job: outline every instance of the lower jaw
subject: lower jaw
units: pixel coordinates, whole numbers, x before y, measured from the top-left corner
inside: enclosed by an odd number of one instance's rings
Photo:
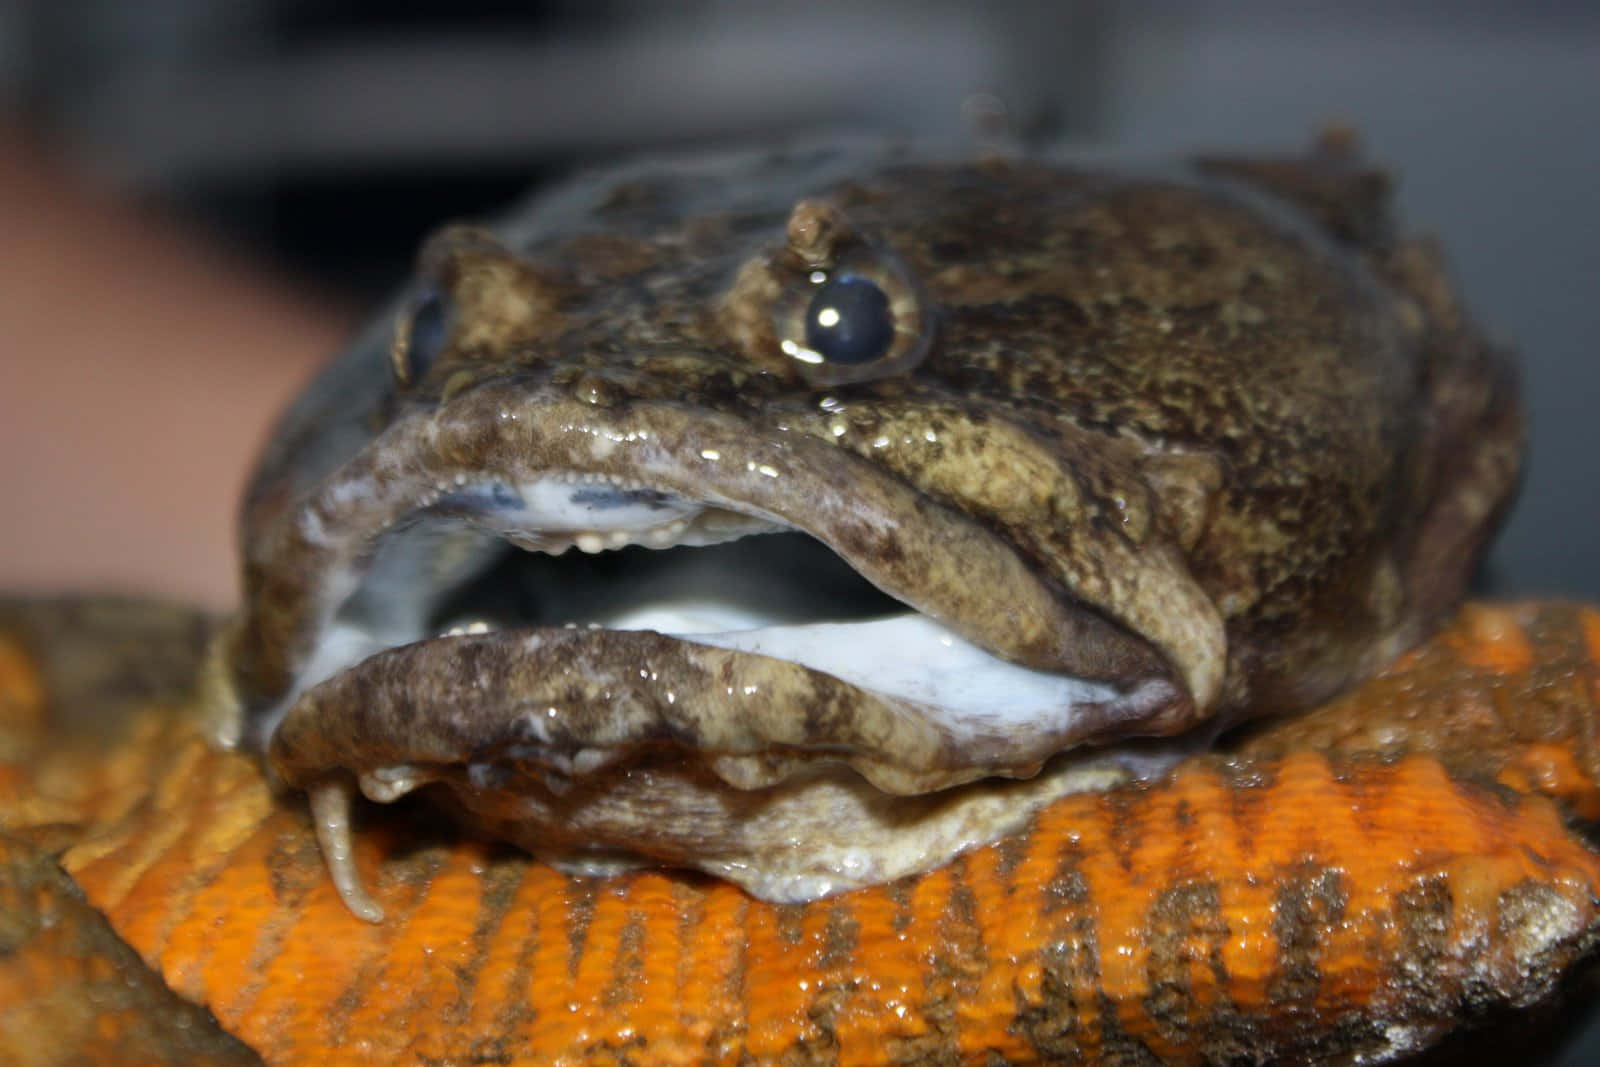
[[[756,652],[644,632],[541,630],[450,636],[383,652],[309,690],[289,711],[269,744],[269,759],[283,782],[308,790],[331,872],[356,914],[377,917],[349,862],[348,804],[356,789],[383,803],[425,786],[447,794],[469,824],[569,870],[594,872],[646,865],[696,869],[735,883],[764,900],[804,901],[929,870],[968,850],[1021,830],[1038,809],[1065,795],[1158,775],[1205,742],[1189,737],[1097,747],[1053,732],[1080,729],[1068,708],[1025,729],[1001,716],[940,721],[818,671]],[[740,676],[766,684],[728,685]],[[1117,699],[1138,702],[1137,687]],[[1048,675],[1056,685],[1086,684]]]
[[[575,656],[566,672],[510,647],[483,663],[507,672],[493,684],[478,670],[460,672],[470,645],[508,645],[522,637],[555,643],[561,627],[524,630],[520,619],[446,627],[459,635],[390,650],[366,662],[369,634],[345,653],[329,642],[331,673],[366,679],[370,686],[317,685],[311,669],[305,708],[296,700],[272,726],[296,726],[303,737],[336,725],[349,740],[321,739],[334,758],[315,764],[276,763],[285,780],[305,786],[330,811],[347,805],[352,775],[372,800],[389,800],[422,785],[442,786],[469,824],[570,870],[594,872],[646,865],[696,869],[732,882],[769,901],[803,901],[915,874],[1025,827],[1035,811],[1066,794],[1101,789],[1165,770],[1193,746],[1175,742],[1051,753],[1075,743],[1077,710],[1139,699],[1136,692],[1008,664],[915,612],[852,622],[782,622],[731,629],[679,624],[645,604],[576,619],[581,626],[603,625],[602,634],[570,633],[559,642],[575,647],[609,641],[616,651],[598,658],[617,684],[594,685],[593,660]],[[770,748],[722,758],[715,743],[690,760],[656,738],[683,738],[667,710],[621,741],[613,735],[629,687],[693,694],[670,680],[631,681],[652,658],[641,638],[700,648],[702,653],[656,652],[660,663],[746,656],[804,667],[886,704],[928,738],[926,763],[907,770],[908,750],[891,740],[869,757],[892,769],[875,777],[847,754],[860,740],[889,739],[870,723],[852,742],[833,735],[795,741],[781,724]],[[576,715],[576,737],[541,739],[582,755],[603,744],[632,751],[603,759],[604,773],[519,757],[488,737],[489,728],[506,731],[532,707],[555,714],[563,699],[550,678],[584,678],[595,714]],[[431,690],[431,714],[396,703],[388,714],[357,723],[381,691],[412,700],[452,673],[480,689]],[[456,744],[429,751],[412,745],[421,717],[443,730],[471,720]],[[805,718],[811,705],[763,699],[783,687],[751,687],[772,717]],[[507,558],[519,566],[571,568],[571,562],[517,553]],[[583,586],[568,598],[588,610],[604,599],[604,589]],[[346,851],[343,829],[323,835],[329,858]],[[708,668],[695,677],[702,691],[710,679],[721,685],[729,674]],[[499,708],[472,705],[489,694],[506,694]],[[718,587],[744,586],[718,566]],[[832,579],[826,566],[805,586]],[[361,913],[359,888],[345,897]]]
[[[458,816],[475,830],[511,843],[570,873],[603,874],[640,867],[694,869],[734,883],[758,898],[774,902],[807,902],[839,892],[885,883],[943,865],[964,852],[1024,829],[1036,811],[1067,794],[1108,789],[1131,780],[1158,777],[1194,749],[1192,741],[1173,740],[1058,755],[1031,779],[989,778],[921,796],[896,796],[880,792],[846,767],[821,765],[776,787],[749,791],[730,786],[705,769],[665,760],[641,760],[599,786],[537,774],[508,773],[491,779],[456,766],[428,774],[448,791]]]

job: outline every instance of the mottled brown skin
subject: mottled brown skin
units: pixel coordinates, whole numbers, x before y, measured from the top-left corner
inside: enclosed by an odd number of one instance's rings
[[[707,789],[774,788],[842,760],[876,789],[913,794],[995,774],[1029,777],[1056,751],[1175,733],[1324,699],[1416,642],[1454,602],[1514,483],[1522,445],[1516,392],[1508,363],[1463,320],[1429,246],[1392,235],[1374,173],[1334,146],[1296,160],[1231,160],[1128,171],[1066,160],[939,160],[874,144],[656,164],[594,176],[534,202],[501,232],[448,228],[424,249],[419,274],[448,307],[448,340],[433,366],[407,371],[409,308],[332,368],[291,413],[256,476],[244,509],[245,607],[220,649],[219,691],[286,781],[309,788],[388,768],[412,783],[465,774],[472,761],[503,766],[533,739],[558,770],[586,748],[622,774],[665,746]],[[301,696],[295,680],[328,618],[364,571],[382,572],[406,530],[461,510],[454,486],[485,480],[512,485],[553,472],[609,476],[716,507],[719,521],[756,529],[771,519],[812,533],[883,590],[1011,662],[1120,684],[1124,695],[1039,734],[955,738],[861,692],[801,668],[780,671],[742,652],[706,659],[686,646],[641,652],[636,636],[587,632],[528,644],[514,632],[442,640],[385,653]],[[806,271],[856,258],[903,265],[890,289],[907,342],[927,347],[868,380],[824,386],[779,350],[787,308],[804,299]],[[688,818],[689,803],[597,845],[622,848]],[[391,583],[367,579],[373,618],[396,617]],[[523,715],[548,705],[553,737],[528,737]],[[564,835],[560,814],[532,818],[525,837]],[[428,562],[441,573],[472,548]],[[467,795],[493,821],[497,804]],[[638,661],[652,677],[624,679]]]
[[[1416,591],[1460,586],[1460,572],[1513,479],[1521,440],[1510,368],[1464,323],[1426,246],[1392,239],[1379,218],[1360,245],[1324,232],[1237,186],[1207,183],[1193,171],[1146,178],[1012,161],[949,165],[821,152],[750,157],[703,177],[624,175],[593,185],[591,213],[546,224],[555,234],[512,252],[479,231],[445,231],[424,254],[424,273],[441,279],[473,325],[424,381],[399,396],[382,371],[358,385],[331,379],[302,402],[258,475],[246,516],[248,558],[259,568],[286,551],[282,513],[343,459],[330,420],[450,419],[447,399],[493,389],[514,390],[532,413],[578,414],[595,429],[719,430],[725,418],[759,444],[802,436],[872,462],[935,501],[982,520],[1064,591],[1138,633],[1144,615],[1172,609],[1172,590],[1119,590],[1107,555],[1185,551],[1172,568],[1191,573],[1228,625],[1229,671],[1221,702],[1322,696],[1370,663],[1374,634],[1409,644],[1441,606],[1417,603]],[[777,246],[797,188],[827,196],[862,235],[904,260],[939,313],[934,351],[917,371],[861,386],[817,389],[798,381],[763,328],[768,306],[727,308],[726,289],[740,264]],[[267,637],[305,623],[274,614],[295,608],[311,575],[248,569],[247,633]],[[1084,652],[1032,631],[994,643],[1021,660],[1117,677],[1111,632]],[[252,704],[279,692],[293,641],[239,650],[236,667]],[[486,433],[464,442],[454,467],[493,470],[512,465],[496,448],[518,445]],[[962,610],[973,589],[954,588],[947,615],[981,631],[991,602]],[[1313,156],[1282,168],[1345,174],[1351,161]],[[895,573],[914,595],[939,576]],[[623,458],[572,465],[635,471]],[[1148,669],[1148,654],[1129,653],[1128,670]],[[1190,649],[1164,648],[1183,670]],[[1371,174],[1347,173],[1354,195]],[[960,563],[933,552],[926,568]]]

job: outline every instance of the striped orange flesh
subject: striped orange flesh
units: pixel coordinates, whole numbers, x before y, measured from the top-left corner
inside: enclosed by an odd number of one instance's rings
[[[605,878],[573,878],[512,851],[464,838],[418,803],[365,811],[356,860],[389,918],[375,926],[351,918],[328,882],[300,801],[274,796],[252,760],[208,749],[191,717],[175,706],[148,706],[130,718],[111,752],[56,741],[0,767],[0,810],[12,834],[53,842],[73,828],[60,863],[142,960],[269,1063],[641,1063],[1206,1062],[1387,1058],[1424,1046],[1486,1008],[1541,999],[1600,934],[1600,857],[1569,826],[1600,811],[1600,612],[1572,605],[1470,605],[1447,631],[1356,692],[1311,714],[1258,727],[1225,753],[1191,759],[1161,783],[1063,799],[1039,815],[1028,831],[922,876],[805,905],[771,906],[715,880],[658,870]],[[0,977],[0,1017],[21,996]]]

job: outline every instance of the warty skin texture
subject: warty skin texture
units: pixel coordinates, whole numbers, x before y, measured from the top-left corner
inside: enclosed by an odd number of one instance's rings
[[[213,698],[285,781],[311,791],[336,875],[361,911],[343,827],[356,785],[377,800],[443,780],[481,824],[580,864],[633,855],[720,872],[780,900],[900,875],[1010,830],[1053,795],[1171,766],[1174,751],[1144,765],[1105,746],[1132,738],[1185,736],[1183,752],[1234,721],[1322,701],[1413,644],[1452,606],[1516,479],[1522,435],[1510,365],[1463,320],[1428,244],[1396,237],[1383,214],[1382,180],[1337,144],[1292,161],[1209,160],[1131,170],[1069,159],[939,159],[881,144],[651,163],[586,178],[536,200],[497,231],[448,227],[424,248],[412,301],[331,369],[289,415],[254,479],[244,510],[245,608],[218,647]],[[463,581],[498,536],[552,552],[599,535],[496,515],[482,499],[537,497],[556,478],[612,484],[683,509],[702,541],[784,525],[815,535],[873,584],[1001,660],[1105,683],[1118,694],[1033,723],[951,729],[915,705],[782,660],[642,634],[512,629],[434,639],[425,589]],[[825,383],[781,351],[791,306],[805,304],[808,271],[866,262],[882,281],[908,354],[860,382]],[[791,846],[830,830],[853,842],[890,825],[896,845],[871,843],[855,877],[830,858],[820,871]],[[936,827],[909,816],[927,801],[884,799],[1008,790],[1003,808]],[[355,612],[361,634],[385,632],[319,686],[330,624]],[[408,367],[422,305],[443,307],[438,358]],[[775,830],[751,831],[751,803],[783,811]]]

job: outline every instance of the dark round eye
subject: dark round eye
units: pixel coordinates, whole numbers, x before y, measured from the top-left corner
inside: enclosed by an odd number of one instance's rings
[[[864,246],[825,269],[813,269],[786,282],[772,312],[780,349],[803,378],[815,385],[827,386],[874,380],[905,372],[916,366],[929,351],[933,323],[926,300],[905,267],[887,251]]]
[[[810,302],[805,317],[806,346],[828,362],[855,365],[881,358],[894,341],[894,322],[888,298],[882,289],[870,279],[851,274],[833,278],[822,285]]]
[[[392,354],[396,374],[403,384],[413,384],[425,376],[443,351],[449,338],[451,324],[444,297],[437,289],[430,287],[420,292],[411,305],[409,315],[402,318],[397,331]]]

